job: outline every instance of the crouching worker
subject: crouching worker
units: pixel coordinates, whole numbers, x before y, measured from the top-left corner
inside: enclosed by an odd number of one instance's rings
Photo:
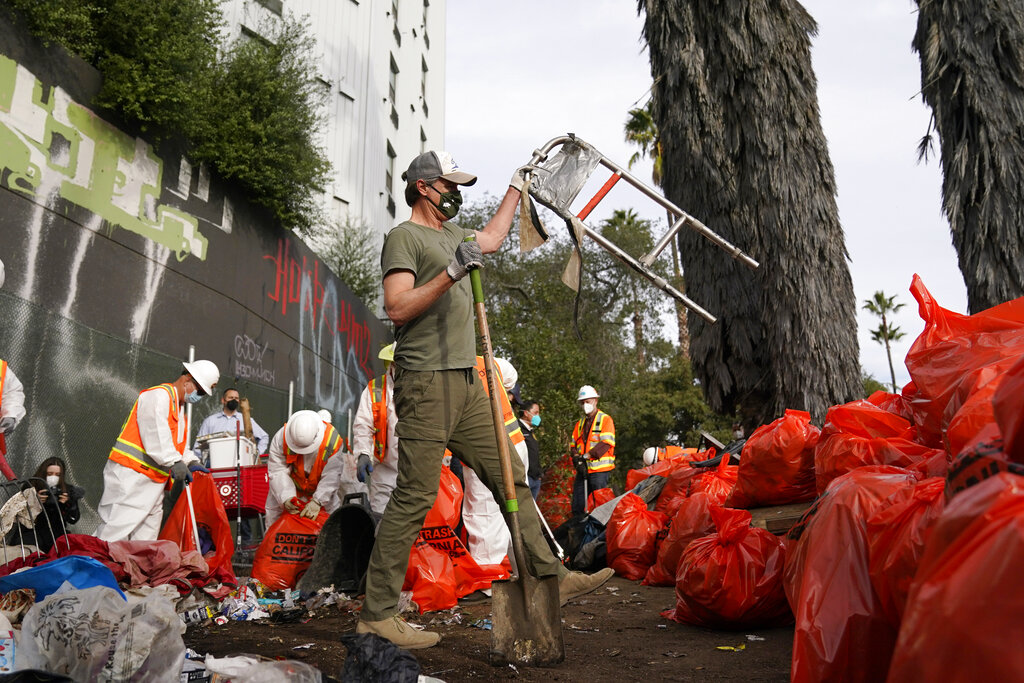
[[[190,483],[194,471],[208,472],[191,451],[186,452],[187,431],[185,404],[198,402],[203,396],[210,395],[219,380],[219,369],[210,360],[183,363],[184,370],[176,381],[155,386],[140,393],[111,451],[103,472],[104,490],[97,510],[101,520],[95,535],[105,541],[128,540],[157,540],[162,518],[164,489],[169,477]]]
[[[463,200],[458,186],[473,185],[477,177],[459,170],[449,153],[428,151],[414,159],[403,177],[408,183],[404,194],[412,216],[387,234],[381,256],[385,310],[395,324],[394,379],[393,397],[397,417],[398,455],[397,481],[380,524],[367,571],[366,595],[356,632],[377,634],[406,649],[431,647],[441,639],[438,633],[415,630],[398,615],[398,600],[408,566],[410,551],[436,498],[446,447],[480,478],[496,499],[504,500],[498,452],[490,404],[477,373],[472,291],[468,272],[483,265],[483,255],[496,252],[508,234],[525,178],[517,172],[494,217],[476,234],[452,223]],[[598,588],[615,573],[609,569],[592,576],[567,571],[553,555],[545,541],[520,458],[511,458],[523,538],[529,572],[538,578],[558,576],[561,602]]]
[[[274,436],[269,447],[268,460],[269,493],[266,508],[266,523],[268,528],[286,511],[293,514],[300,512],[299,499],[307,504],[301,508],[301,516],[315,519],[340,485],[344,462],[341,452],[343,445],[342,437],[332,425],[326,422],[315,411],[301,410],[293,414],[285,425]]]

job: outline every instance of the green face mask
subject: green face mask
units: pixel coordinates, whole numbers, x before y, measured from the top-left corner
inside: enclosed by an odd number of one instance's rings
[[[459,212],[463,199],[460,191],[446,192],[441,192],[434,188],[439,194],[439,201],[433,205],[449,220],[455,217]]]

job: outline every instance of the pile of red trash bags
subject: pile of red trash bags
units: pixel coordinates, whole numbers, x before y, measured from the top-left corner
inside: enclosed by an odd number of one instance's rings
[[[729,629],[777,625],[795,619],[792,681],[1024,680],[1024,651],[1015,646],[1024,636],[1020,617],[1024,604],[1018,578],[1024,563],[1024,297],[968,317],[941,308],[915,275],[911,288],[926,326],[905,359],[912,380],[898,395],[879,391],[867,399],[831,407],[820,431],[805,412],[793,410],[755,431],[744,445],[739,467],[724,464],[710,471],[671,460],[628,472],[627,489],[656,473],[667,481],[653,506],[629,494],[620,501],[607,526],[607,561],[621,576],[676,588],[677,606],[662,615],[689,624]],[[811,501],[805,515],[782,539],[750,526],[750,508]]]

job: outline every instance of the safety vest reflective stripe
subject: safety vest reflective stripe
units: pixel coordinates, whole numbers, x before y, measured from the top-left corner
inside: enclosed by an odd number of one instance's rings
[[[614,470],[614,448],[615,444],[614,425],[612,417],[598,410],[592,428],[585,436],[581,433],[587,419],[583,418],[576,423],[573,430],[573,444],[582,453],[588,452],[595,445],[600,442],[608,443],[611,448],[600,458],[587,461],[589,473]]]
[[[150,456],[146,452],[142,443],[137,414],[138,408],[137,398],[109,455],[111,461],[134,470],[158,483],[165,483],[169,477],[169,472],[165,470]],[[141,394],[158,388],[167,391],[169,400],[168,424],[175,447],[179,454],[184,454],[185,437],[180,442],[177,436],[179,419],[174,389],[170,384],[163,384],[144,390]]]
[[[7,365],[6,361],[0,360],[0,408],[2,408],[2,396],[3,388],[6,377]]]
[[[374,432],[373,437],[375,457],[382,463],[386,456],[388,419],[387,402],[387,377],[385,373],[378,384],[375,379],[370,381],[369,388],[371,396]]]
[[[503,415],[502,418],[504,422],[505,430],[514,446],[525,442],[525,437],[520,429],[519,422],[512,408],[506,392],[501,390],[499,397]],[[476,367],[484,388],[485,393],[489,396],[490,391],[486,377],[486,369],[483,357],[477,356]],[[499,386],[503,385],[503,379],[500,371],[495,365],[495,369]]]

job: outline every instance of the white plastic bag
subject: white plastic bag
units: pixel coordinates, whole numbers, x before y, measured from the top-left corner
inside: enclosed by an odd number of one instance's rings
[[[16,670],[37,669],[66,675],[77,681],[172,683],[178,681],[185,657],[185,647],[181,636],[185,629],[171,602],[158,592],[130,605],[115,591],[104,586],[52,594],[31,608],[24,620],[16,658]]]
[[[227,676],[235,683],[320,683],[322,679],[320,671],[308,664],[294,660],[279,660],[275,661],[263,660],[251,655],[243,655],[218,658],[208,655],[205,661],[207,672]]]

